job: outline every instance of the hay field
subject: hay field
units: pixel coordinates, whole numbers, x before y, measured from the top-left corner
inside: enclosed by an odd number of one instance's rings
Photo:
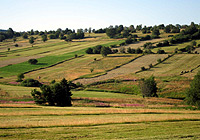
[[[182,71],[189,71],[194,68],[200,65],[200,55],[198,54],[177,54],[162,63],[147,71],[144,71],[140,73],[137,74],[140,75],[144,75],[148,76],[152,75],[157,76],[173,76],[180,75]],[[195,69],[193,72],[189,73],[190,77],[195,75],[197,73],[198,69]],[[186,73],[184,76],[187,75]]]
[[[199,134],[200,117],[199,112],[194,111],[180,110],[151,109],[118,108],[114,108],[78,107],[45,107],[25,105],[14,105],[0,106],[0,138],[3,139],[68,139],[108,139],[112,138],[119,139],[128,139],[126,138],[135,139],[141,138],[144,139],[175,139],[191,137],[195,139],[199,138]]]
[[[88,79],[79,79],[74,82],[79,82],[83,84],[87,84],[99,81],[107,80],[108,79],[115,78],[119,76],[126,75],[131,73],[135,73],[136,71],[141,70],[141,67],[148,67],[149,64],[153,64],[157,63],[158,58],[159,59],[162,59],[168,56],[166,55],[168,54],[153,54],[149,55],[146,55],[136,59],[136,60],[133,61],[127,64],[113,70],[107,72],[107,74],[97,77]]]

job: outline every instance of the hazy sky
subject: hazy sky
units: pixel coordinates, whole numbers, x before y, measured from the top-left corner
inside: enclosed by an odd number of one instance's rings
[[[7,29],[10,27],[17,31],[28,31],[32,29],[41,31],[48,30],[55,30],[59,28],[65,29],[67,27],[71,29],[84,28],[82,29],[91,27],[97,29],[107,27],[111,25],[119,25],[121,24],[127,26],[132,25],[136,25],[140,24],[150,26],[148,25],[170,24],[190,24],[192,21],[199,24],[200,22],[200,0],[0,0],[0,29]]]

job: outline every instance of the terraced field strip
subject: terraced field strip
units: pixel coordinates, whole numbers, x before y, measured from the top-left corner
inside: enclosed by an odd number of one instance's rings
[[[73,80],[80,77],[80,76],[89,75],[98,75],[98,73],[103,73],[107,70],[114,68],[119,65],[121,65],[128,62],[136,57],[138,55],[127,55],[113,54],[108,57],[103,58],[102,55],[93,54],[95,55],[93,55],[89,54],[91,55],[86,55],[83,57],[65,62],[65,63],[57,65],[56,67],[52,67],[47,69],[37,71],[27,74],[27,77],[38,78],[36,77],[40,76],[42,81],[49,81],[54,80],[52,79],[58,80],[62,79],[64,77],[69,80]],[[94,69],[95,70],[91,73],[90,69]],[[96,61],[93,60],[96,58]]]
[[[153,75],[158,76],[167,76],[180,75],[182,71],[189,71],[194,68],[195,68],[200,65],[200,55],[198,54],[177,54],[175,55],[164,62],[160,64],[155,67],[151,68],[151,70],[149,71],[144,71],[140,73],[137,74],[140,75],[145,75],[149,76],[153,74]],[[191,73],[187,73],[189,74],[193,74],[194,75],[198,70],[199,69],[194,69],[196,70]]]
[[[132,73],[133,73],[141,69],[141,67],[148,67],[150,63],[151,64],[156,64],[158,59],[162,59],[168,56],[166,55],[168,54],[150,54],[152,55],[147,55],[140,57],[132,62],[129,63],[121,67],[115,69],[111,71],[107,72],[107,74],[97,77],[88,79],[80,79],[73,81],[75,82],[79,82],[83,84],[88,84],[99,81],[103,81],[104,80],[116,78],[116,77],[129,74]]]

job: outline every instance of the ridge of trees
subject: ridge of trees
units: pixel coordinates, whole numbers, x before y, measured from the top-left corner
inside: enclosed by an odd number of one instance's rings
[[[180,25],[178,24],[174,25],[170,24],[165,26],[164,24],[157,25],[153,26],[142,26],[142,24],[134,26],[135,25],[131,25],[128,27],[121,25],[110,26],[106,28],[102,28],[95,30],[96,29],[87,28],[83,30],[84,29],[78,29],[77,31],[66,28],[67,29],[63,30],[60,28],[55,31],[56,30],[44,31],[37,31],[39,30],[34,31],[33,28],[31,31],[23,32],[16,32],[11,28],[2,32],[0,32],[0,42],[1,42],[6,39],[10,39],[15,38],[21,36],[27,40],[28,36],[35,35],[47,35],[51,39],[55,39],[59,38],[65,40],[80,39],[84,38],[84,33],[88,32],[89,33],[93,32],[94,33],[105,33],[111,38],[127,38],[132,34],[130,33],[134,33],[137,31],[141,31],[143,34],[150,33],[153,35],[149,36],[148,35],[143,38],[141,38],[141,40],[145,39],[146,40],[156,38],[158,38],[160,34],[159,30],[162,30],[167,33],[180,33],[172,38],[172,40],[170,40],[172,44],[187,41],[191,39],[200,39],[200,25],[196,24],[192,21],[190,25]]]

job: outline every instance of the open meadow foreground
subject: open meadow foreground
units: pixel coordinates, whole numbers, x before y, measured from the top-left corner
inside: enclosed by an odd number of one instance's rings
[[[186,140],[190,139],[195,140],[200,139],[200,24],[193,22],[189,15],[194,18],[200,19],[199,15],[193,13],[199,13],[199,2],[191,0],[191,4],[184,0],[180,3],[174,0],[174,4],[179,6],[175,7],[166,0],[159,2],[155,0],[150,0],[146,3],[133,0],[116,1],[112,0],[106,1],[86,1],[67,2],[59,0],[57,2],[49,0],[47,4],[42,1],[29,1],[21,0],[17,2],[12,0],[8,3],[0,0],[2,13],[0,17],[3,21],[0,26],[0,140],[100,140],[134,140]],[[145,20],[140,24],[136,24],[142,16]],[[18,9],[8,15],[10,8]],[[180,20],[185,18],[181,15],[186,16],[187,22]],[[137,4],[139,8],[136,12],[132,9],[137,9]],[[11,25],[10,19],[14,21]],[[169,23],[163,22],[169,20]],[[76,12],[72,8],[76,8]]]

